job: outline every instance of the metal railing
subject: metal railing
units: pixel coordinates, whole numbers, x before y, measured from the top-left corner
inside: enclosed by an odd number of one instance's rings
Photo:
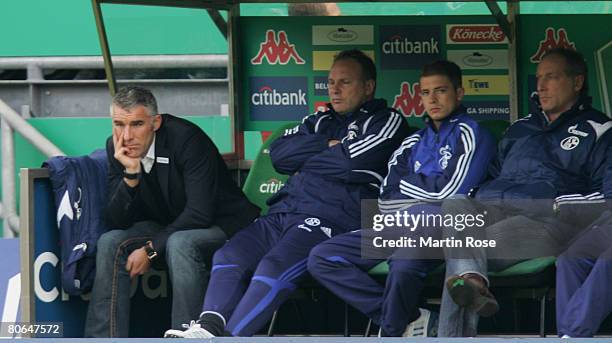
[[[104,66],[102,56],[59,56],[57,57],[0,57],[0,71],[18,70],[18,73],[5,73],[9,77],[16,77],[20,79],[0,79],[0,97],[10,106],[27,116],[44,117],[107,116],[110,97],[106,80],[100,79]],[[120,84],[131,84],[144,85],[158,95],[159,110],[184,115],[220,115],[221,105],[229,103],[227,71],[228,55],[217,54],[215,55],[157,55],[113,56],[113,62],[118,73]]]
[[[20,134],[42,153],[48,157],[59,156],[66,155],[50,141],[39,132],[15,111],[7,105],[4,101],[0,99],[0,108],[2,144],[2,202],[0,205],[0,216],[3,220],[4,228],[4,237],[15,237],[15,234],[19,232],[19,217],[16,210],[15,171],[14,130]]]
[[[227,55],[223,54],[217,55],[142,55],[120,56],[113,56],[112,60],[115,68],[123,68],[127,69],[136,68],[226,68],[228,61]],[[37,71],[44,69],[101,69],[105,67],[102,56],[78,56],[76,57],[6,57],[0,58],[0,69],[26,69],[30,72],[38,73],[42,77],[42,73]]]

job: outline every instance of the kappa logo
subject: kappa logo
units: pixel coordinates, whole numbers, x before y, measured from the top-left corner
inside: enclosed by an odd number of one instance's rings
[[[575,44],[569,40],[568,35],[565,28],[561,28],[556,31],[553,27],[548,27],[545,31],[545,36],[544,40],[541,40],[537,51],[534,55],[531,56],[530,61],[533,63],[539,63],[543,55],[549,50],[556,48],[560,48],[575,49]]]
[[[445,146],[440,148],[439,152],[441,156],[439,160],[439,164],[440,166],[443,170],[447,168],[448,166],[448,162],[452,157],[451,148],[448,144]]]
[[[402,82],[400,89],[400,94],[395,97],[392,107],[396,109],[406,117],[414,116],[421,117],[425,113],[425,109],[420,95],[420,87],[419,83],[414,83],[411,88],[410,82]]]
[[[273,30],[266,30],[266,41],[260,44],[260,48],[256,56],[251,59],[251,63],[257,65],[262,64],[264,59],[267,59],[269,64],[276,64],[287,65],[292,59],[297,64],[305,64],[305,60],[299,55],[294,45],[289,42],[286,32],[282,30],[277,33]]]
[[[575,148],[579,145],[580,141],[579,137],[573,136],[569,136],[562,140],[560,144],[561,148],[567,151],[573,150]]]

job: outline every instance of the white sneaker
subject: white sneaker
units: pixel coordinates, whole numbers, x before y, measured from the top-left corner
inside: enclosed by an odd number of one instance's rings
[[[432,312],[426,309],[418,308],[421,314],[419,318],[412,322],[407,325],[406,329],[402,335],[402,337],[437,337],[438,315],[436,312]]]
[[[181,331],[183,330],[179,330],[171,329],[166,331],[163,338],[214,338],[215,336],[204,328],[202,328],[200,324],[193,320],[188,324],[181,324],[187,330]]]

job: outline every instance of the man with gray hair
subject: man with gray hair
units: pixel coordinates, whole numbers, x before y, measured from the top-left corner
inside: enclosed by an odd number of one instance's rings
[[[213,142],[199,127],[188,121],[168,114],[158,114],[156,99],[149,90],[138,87],[126,87],[119,90],[112,100],[112,136],[108,138],[106,147],[109,163],[109,201],[107,209],[107,219],[109,226],[115,229],[101,236],[97,244],[96,266],[97,270],[87,316],[85,337],[127,337],[129,333],[130,280],[147,272],[151,267],[168,269],[173,290],[172,326],[178,328],[185,322],[198,315],[207,282],[206,264],[213,252],[238,230],[248,225],[259,213],[259,209],[249,202],[230,177],[223,160]]]

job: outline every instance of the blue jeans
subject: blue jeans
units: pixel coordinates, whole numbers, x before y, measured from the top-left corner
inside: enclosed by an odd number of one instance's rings
[[[131,228],[124,230],[112,230],[102,235],[97,243],[96,274],[85,325],[85,337],[129,337],[129,320],[131,279],[125,268],[127,258],[132,251],[141,247],[164,227],[150,221],[135,223]],[[165,258],[173,290],[172,307],[172,327],[179,329],[181,324],[198,317],[203,299],[209,276],[206,264],[216,249],[223,245],[228,238],[218,226],[205,229],[194,229],[175,232],[168,238]]]

